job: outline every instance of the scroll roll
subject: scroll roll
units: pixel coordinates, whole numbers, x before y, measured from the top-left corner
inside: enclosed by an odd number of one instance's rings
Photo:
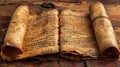
[[[101,55],[113,58],[118,58],[119,56],[119,49],[117,41],[115,35],[111,22],[109,19],[109,18],[102,3],[98,2],[96,2],[96,3],[91,5],[89,9],[90,10],[91,18],[91,20],[94,22],[92,22],[95,35],[95,36],[97,40],[98,46],[101,53]]]
[[[29,12],[29,9],[27,5],[22,5],[18,7],[14,13],[11,20],[7,31],[5,36],[4,43],[2,47],[2,51],[1,54],[3,59],[7,58],[8,60],[15,57],[15,56],[19,56],[17,55],[24,53],[22,52],[23,50],[22,49],[24,36],[25,34],[27,24]]]

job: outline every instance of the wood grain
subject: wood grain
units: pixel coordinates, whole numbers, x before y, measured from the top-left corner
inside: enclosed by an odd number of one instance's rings
[[[85,67],[84,62],[82,61],[76,61],[64,60],[60,60],[59,65],[60,63],[60,67]]]
[[[43,61],[45,62],[41,61],[36,61],[30,60],[32,61],[24,61],[23,63],[23,61],[9,62],[5,61],[0,63],[0,67],[59,67],[59,65],[57,61],[45,61],[47,62]]]
[[[51,2],[49,1],[56,2],[71,2],[69,3],[73,2],[71,3],[75,2],[73,3],[85,2],[85,1],[90,2],[95,2],[99,1],[104,3],[107,4],[113,4],[118,3],[116,4],[120,3],[120,1],[118,0],[0,0],[0,2],[16,2],[20,1],[31,2],[41,1],[45,1],[49,2],[47,1]]]
[[[106,61],[98,60],[100,61],[96,60],[94,61],[86,61],[87,65],[86,63],[86,66],[91,67],[119,67],[120,63],[119,61]]]

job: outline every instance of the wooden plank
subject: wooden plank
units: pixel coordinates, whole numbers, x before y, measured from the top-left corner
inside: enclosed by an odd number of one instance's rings
[[[89,2],[94,2],[98,1],[102,2],[106,4],[111,4],[120,3],[120,1],[118,0],[0,0],[0,2],[13,2],[24,1],[29,2],[42,1],[48,1],[61,2],[68,2],[72,3],[70,2],[74,3],[72,2],[77,3],[86,1]]]
[[[19,61],[11,62],[3,61],[5,62],[0,62],[0,67],[59,67],[58,61],[38,61],[31,60],[27,61]]]
[[[60,54],[55,54],[57,55],[54,54],[52,55],[45,55],[34,57],[23,59],[15,61],[10,62],[6,61],[4,61],[0,59],[0,67],[84,67],[84,61],[72,61],[63,59],[62,60],[60,56],[57,56]]]
[[[85,61],[75,61],[67,60],[63,59],[65,60],[60,60],[59,65],[60,63],[60,67],[85,67],[84,62]]]
[[[34,62],[37,64],[36,67],[60,67],[58,61],[47,61],[45,62],[38,63]]]
[[[70,2],[68,3],[74,3],[87,2],[85,1],[90,2],[95,2],[99,1],[105,4],[116,4],[114,3],[119,4],[120,2],[119,0],[0,0],[0,2],[22,2],[20,1],[31,2],[41,1],[45,1],[49,2],[47,1],[51,2],[49,1],[56,2],[68,2],[66,3]]]
[[[27,61],[17,61],[11,62],[3,61],[5,62],[0,62],[0,67],[86,67],[84,65],[84,61],[71,61],[67,60],[55,61],[40,61],[31,60]]]
[[[106,61],[98,60],[100,61],[96,60],[92,61],[94,60],[90,61],[86,61],[86,66],[89,67],[120,67],[120,62],[118,61]]]

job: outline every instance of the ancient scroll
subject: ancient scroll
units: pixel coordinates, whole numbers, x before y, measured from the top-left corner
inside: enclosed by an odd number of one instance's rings
[[[39,55],[41,55],[46,54],[59,52],[58,39],[58,11],[55,9],[49,9],[41,10],[41,12],[39,14],[35,13],[30,13],[30,8],[29,10],[27,5],[21,5],[23,6],[19,6],[16,10],[12,18],[7,32],[4,40],[4,45],[3,45],[1,54],[3,59],[11,61],[12,60],[20,59],[34,56]]]
[[[2,54],[1,54],[3,58],[10,58],[8,59],[13,58],[19,54],[22,54],[23,52],[22,48],[23,44],[23,41],[27,25],[29,13],[29,9],[27,5],[21,5],[23,6],[19,6],[16,10],[10,22],[9,27],[5,36],[4,40],[4,44],[2,48]]]
[[[117,41],[115,35],[111,22],[109,19],[109,18],[102,3],[98,2],[95,3],[91,5],[90,6],[89,11],[90,9],[91,18],[94,31],[95,36],[98,44],[99,49],[101,53],[101,55],[113,58],[118,58],[119,56],[119,49]]]
[[[76,60],[84,59],[97,58],[98,54],[97,46],[94,36],[91,26],[91,22],[89,22],[88,16],[86,14],[79,12],[66,9],[67,10],[63,10],[60,15],[60,48],[61,56],[69,59]]]

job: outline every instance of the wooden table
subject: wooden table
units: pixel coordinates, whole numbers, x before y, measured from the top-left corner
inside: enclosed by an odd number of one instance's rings
[[[30,59],[20,60],[12,62],[4,61],[0,60],[0,67],[120,67],[120,61],[111,61],[95,60],[90,60],[84,61],[86,60],[81,61],[83,60],[79,61],[75,61],[67,60],[60,58],[61,59],[57,59],[46,61],[40,61],[37,59],[33,59],[35,60]],[[1,26],[0,24],[0,28],[4,28],[4,25],[5,24],[7,23],[4,21],[5,20],[10,20],[11,17],[10,16],[12,15],[13,11],[15,8],[16,7],[11,7],[12,5],[16,5],[13,3],[17,3],[21,4],[19,3],[32,2],[30,3],[37,1],[42,1],[40,0],[0,0],[0,22],[5,22],[4,24],[3,23]],[[87,2],[85,1],[89,2],[93,2],[100,1],[105,4],[112,4],[117,5],[115,4],[120,4],[120,0],[85,0],[87,1],[83,0],[48,0],[51,1],[55,1],[59,2],[57,1],[64,2],[76,2],[74,3],[83,2]],[[1,33],[0,32],[0,41],[2,37]],[[41,0],[44,1],[49,1],[47,0]]]

